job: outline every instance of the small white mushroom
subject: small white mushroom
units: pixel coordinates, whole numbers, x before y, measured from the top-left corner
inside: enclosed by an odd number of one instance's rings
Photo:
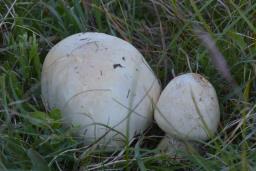
[[[175,151],[175,147],[179,148],[179,147],[183,148],[186,146],[178,139],[189,141],[198,141],[206,140],[212,136],[216,132],[217,128],[220,118],[220,113],[218,99],[214,87],[202,76],[198,74],[192,73],[188,73],[179,76],[173,79],[167,86],[163,91],[159,98],[155,112],[154,117],[158,125],[162,130],[166,132],[166,137],[162,141],[159,146],[160,149],[171,152]]]
[[[160,87],[159,82],[139,51],[129,43],[116,37],[101,33],[87,33],[81,33],[70,36],[61,41],[52,48],[44,61],[42,75],[42,95],[44,99],[48,104],[50,108],[58,108],[62,111],[64,123],[69,126],[71,125],[80,126],[80,130],[78,135],[83,136],[85,144],[90,144],[100,139],[99,144],[110,149],[124,146],[124,140],[129,140],[136,134],[140,133],[148,127],[152,123],[153,103],[157,102],[160,92]]]

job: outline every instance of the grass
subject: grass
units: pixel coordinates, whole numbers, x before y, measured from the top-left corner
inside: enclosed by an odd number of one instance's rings
[[[79,170],[83,164],[84,169],[101,170],[108,169],[147,170],[256,170],[256,131],[255,126],[256,120],[255,111],[256,93],[256,84],[255,80],[256,72],[256,2],[252,0],[233,1],[193,0],[170,1],[114,0],[107,1],[99,0],[84,1],[74,0],[39,0],[0,0],[0,121],[0,170]],[[103,32],[117,36],[130,42],[140,50],[161,81],[163,87],[176,75],[192,71],[204,75],[215,87],[219,98],[221,110],[221,120],[217,135],[207,142],[201,144],[200,153],[194,152],[186,153],[181,161],[172,156],[165,155],[154,148],[149,148],[147,144],[139,141],[131,147],[127,147],[128,153],[117,153],[111,154],[85,146],[73,136],[71,128],[63,128],[60,121],[61,115],[60,110],[47,111],[41,98],[40,91],[40,76],[42,64],[47,53],[52,46],[62,39],[73,33],[91,31]],[[195,28],[200,28],[200,31],[210,36],[210,42],[205,41],[195,32]],[[225,75],[225,71],[235,81],[237,86],[232,86]],[[221,69],[222,62],[213,62],[217,59],[226,61],[227,65]],[[208,45],[214,41],[216,45],[215,51]],[[144,136],[145,141],[151,137]]]

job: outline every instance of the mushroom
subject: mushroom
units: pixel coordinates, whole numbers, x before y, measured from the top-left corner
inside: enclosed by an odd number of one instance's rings
[[[110,150],[116,148],[120,148],[135,135],[140,133],[146,129],[151,123],[153,119],[153,106],[157,101],[160,94],[160,85],[155,75],[139,51],[129,43],[119,38],[102,33],[86,32],[88,33],[79,33],[68,37],[61,41],[52,48],[47,55],[43,65],[41,85],[42,85],[42,96],[46,103],[50,109],[59,108],[62,112],[64,124],[68,126],[78,126],[79,130],[77,134],[82,137],[87,145],[93,143]]]
[[[159,100],[155,109],[154,117],[158,125],[162,130],[166,132],[166,136],[158,146],[160,150],[167,151],[171,153],[175,153],[175,151],[185,149],[186,145],[182,142],[189,141],[191,142],[207,140],[216,132],[217,128],[220,118],[220,112],[219,108],[218,99],[214,87],[202,76],[198,74],[192,73],[188,73],[176,77],[170,82],[160,95]]]

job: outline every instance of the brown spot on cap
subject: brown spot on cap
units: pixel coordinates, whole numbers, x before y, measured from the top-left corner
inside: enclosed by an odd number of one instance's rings
[[[202,76],[198,74],[193,73],[192,75],[195,80],[202,86],[205,87],[210,86],[210,84],[208,80],[207,80]]]

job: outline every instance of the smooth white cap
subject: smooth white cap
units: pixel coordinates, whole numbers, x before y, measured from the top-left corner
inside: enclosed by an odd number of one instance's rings
[[[192,73],[188,73],[176,77],[168,84],[161,94],[158,101],[154,116],[157,123],[159,127],[169,135],[180,138],[184,138],[188,140],[205,140],[209,138],[209,136],[216,132],[217,128],[220,118],[220,113],[218,99],[214,87],[202,76],[198,74]]]
[[[104,136],[100,142],[104,145],[114,147],[124,145],[124,136],[128,136],[129,141],[135,134],[140,133],[144,130],[151,124],[153,117],[153,105],[157,102],[160,92],[160,86],[158,80],[145,60],[139,51],[129,43],[119,38],[102,33],[95,33],[89,32],[87,33],[79,33],[68,37],[61,41],[52,48],[48,54],[44,62],[42,74],[42,96],[49,105],[50,108],[58,108],[62,111],[64,122],[68,125],[75,125],[81,127],[79,135],[84,137],[85,144],[89,144]]]

